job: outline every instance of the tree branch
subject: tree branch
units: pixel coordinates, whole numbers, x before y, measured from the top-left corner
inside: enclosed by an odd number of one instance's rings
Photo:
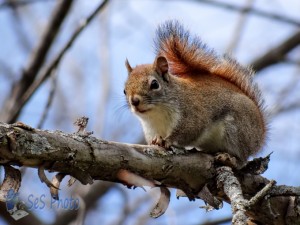
[[[91,191],[88,192],[85,196],[81,196],[83,200],[86,204],[86,211],[88,212],[95,204],[99,199],[101,197],[106,194],[111,187],[113,187],[113,184],[107,182],[105,183],[101,182],[103,183],[98,183],[93,185]],[[57,216],[55,222],[51,224],[53,225],[61,225],[70,224],[76,217],[77,212],[74,210],[69,210],[62,213]]]
[[[198,194],[205,184],[209,187],[211,192],[220,199],[224,201],[230,202],[230,194],[221,187],[216,185],[216,178],[217,171],[214,162],[214,156],[195,151],[189,151],[177,150],[167,151],[159,147],[143,145],[127,144],[103,141],[87,135],[71,134],[67,134],[60,131],[46,131],[31,128],[25,125],[19,124],[8,125],[4,123],[0,123],[0,164],[7,165],[14,165],[30,167],[38,167],[42,165],[46,170],[55,171],[73,176],[86,185],[90,177],[95,180],[103,180],[115,182],[120,182],[125,177],[120,177],[120,171],[129,171],[150,181],[149,183],[159,187],[173,187],[184,191],[190,199],[197,198]],[[297,202],[296,200],[292,201],[291,196],[296,196],[299,192],[299,188],[295,188],[293,193],[293,187],[281,189],[279,185],[270,190],[267,198],[262,196],[254,203],[259,205],[259,207],[252,207],[246,211],[246,215],[264,224],[285,224],[287,208],[290,210],[290,215],[299,213],[297,207],[293,207]],[[259,175],[244,174],[238,171],[232,173],[238,180],[243,194],[243,198],[249,200],[267,185],[270,181]],[[282,196],[287,192],[289,196]]]
[[[245,206],[247,201],[244,199],[240,183],[238,180],[234,175],[231,169],[231,168],[225,166],[218,168],[217,174],[218,172],[217,178],[218,186],[223,186],[225,194],[228,196],[231,202],[231,206],[233,214],[232,223],[232,225],[243,225],[247,224],[247,219]]]
[[[290,24],[300,27],[300,22],[294,19],[283,16],[278,14],[267,12],[265,12],[259,9],[257,9],[250,7],[242,7],[237,5],[222,1],[208,0],[193,0],[195,1],[206,4],[212,5],[217,7],[221,7],[226,9],[241,12],[248,12],[261,17],[267,18],[281,22]]]
[[[9,97],[6,101],[4,105],[4,109],[0,115],[1,121],[13,122],[19,115],[19,111],[15,112],[15,108],[20,105],[20,99],[22,96],[30,86],[36,77],[45,60],[45,59],[50,48],[57,35],[60,28],[74,1],[72,0],[65,0],[58,4],[54,11],[48,26],[43,34],[39,43],[32,55],[28,64],[21,77],[20,81],[14,84]]]
[[[267,52],[261,56],[256,59],[251,63],[250,64],[255,71],[259,71],[269,66],[279,62],[283,60],[285,57],[285,55],[300,44],[300,31],[297,31],[297,32],[281,43],[277,46],[271,49]]]
[[[233,217],[224,217],[224,218],[208,221],[207,221],[201,224],[202,225],[219,225],[225,223],[231,222],[232,218]]]
[[[56,68],[67,51],[72,45],[80,34],[95,17],[105,6],[109,0],[103,0],[103,2],[85,19],[81,22],[72,35],[69,40],[57,55],[41,73],[38,79],[31,80],[31,84],[25,87],[27,88],[22,90],[22,95],[18,97],[18,101],[13,99],[8,99],[8,103],[11,102],[7,107],[7,103],[3,113],[3,117],[0,113],[0,121],[6,121],[10,123],[14,122],[20,113],[23,107],[38,88],[51,74],[52,70]]]
[[[300,31],[298,31],[293,35],[285,40],[277,46],[271,49],[267,52],[250,63],[253,69],[257,72],[267,67],[282,61],[289,52],[300,44]],[[247,12],[259,16],[275,20],[282,22],[287,23],[300,27],[300,22],[291,18],[290,18],[276,14],[265,12],[261,10],[253,8],[250,6],[243,7],[235,5],[230,3],[211,0],[195,0],[198,2],[224,8],[230,10],[239,11],[237,12],[245,13]]]
[[[213,163],[213,157],[205,154],[173,154],[166,152],[159,147],[102,141],[90,136],[82,136],[75,134],[68,134],[57,131],[53,132],[27,128],[22,128],[17,126],[0,123],[0,133],[1,141],[0,148],[0,164],[10,164],[22,166],[37,167],[47,162],[46,170],[56,171],[72,175],[85,184],[87,182],[82,177],[80,171],[90,175],[93,179],[120,182],[118,175],[119,170],[124,169],[134,172],[150,180],[155,180],[165,185],[185,189],[186,184],[190,183],[190,189],[196,190],[200,191],[201,187],[205,184],[206,179],[212,178],[214,174]],[[185,174],[188,169],[191,174]],[[205,171],[200,174],[196,173],[199,171]]]
[[[54,97],[57,86],[57,73],[58,73],[57,69],[53,69],[51,75],[50,74],[51,82],[51,89],[50,89],[48,97],[47,102],[43,111],[41,118],[40,118],[38,123],[37,128],[40,129],[42,128],[44,123],[45,123],[47,117],[50,109],[53,102]]]
[[[228,46],[227,45],[226,52],[227,52],[231,54],[234,54],[241,39],[243,31],[245,30],[247,21],[249,17],[248,13],[250,12],[248,11],[241,11],[235,27],[235,31],[234,31]],[[255,0],[247,0],[246,5],[247,8],[251,9],[253,5],[254,1]]]
[[[46,1],[54,1],[52,0],[22,0],[24,1],[20,0],[13,0],[9,1],[6,1],[1,3],[0,5],[0,9],[9,8],[14,8],[19,7],[26,6],[30,4],[39,3],[44,3]]]
[[[0,206],[1,218],[5,220],[9,225],[22,225],[26,224],[37,225],[44,225],[44,223],[33,214],[31,213],[27,216],[21,219],[22,220],[17,220],[13,219],[9,213],[7,211],[7,207],[5,203],[4,202],[0,202]]]

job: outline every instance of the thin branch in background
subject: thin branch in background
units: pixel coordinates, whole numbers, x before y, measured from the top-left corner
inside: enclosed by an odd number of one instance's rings
[[[219,219],[215,220],[207,221],[201,224],[202,225],[219,225],[225,223],[231,222],[232,218],[231,215],[230,217],[226,217]]]
[[[40,129],[42,128],[45,121],[47,117],[51,106],[53,101],[54,96],[57,86],[57,68],[54,68],[50,76],[51,80],[51,88],[48,97],[47,102],[42,115],[38,123],[37,128]]]
[[[293,65],[300,66],[300,61],[298,60],[297,60],[290,58],[286,58],[288,57],[284,58],[283,62],[289,64]]]
[[[67,96],[64,85],[63,86],[62,82],[58,82],[57,84],[57,88],[55,94],[56,97],[54,102],[55,106],[53,108],[54,112],[53,113],[53,117],[51,117],[51,121],[53,121],[53,125],[58,129],[62,129],[60,128],[66,129],[70,131],[75,131],[73,124],[73,122],[79,117],[72,117],[72,113],[75,113],[71,110],[72,106],[69,105],[71,104],[67,104],[65,103],[70,101]]]
[[[284,59],[286,54],[295,48],[300,44],[300,30],[294,34],[275,47],[271,49],[261,56],[253,60],[250,64],[255,71],[257,72],[267,67],[277,63]]]
[[[277,63],[284,59],[285,55],[300,44],[300,31],[297,31],[295,34],[286,39],[281,43],[277,46],[273,48],[268,51],[263,55],[253,60],[250,64],[255,71],[257,72],[267,67]],[[283,16],[262,11],[258,9],[243,7],[238,6],[233,4],[211,0],[191,0],[196,1],[200,3],[208,4],[213,6],[220,7],[231,10],[235,11],[244,12],[248,12],[263,17],[279,21],[288,23],[300,27],[300,22]]]
[[[11,67],[9,65],[8,66],[6,62],[0,61],[0,75],[4,77],[6,79],[11,81],[15,79],[16,76],[15,75]]]
[[[296,108],[300,108],[300,101],[298,100],[299,101],[296,100],[291,103],[287,105],[284,105],[285,101],[286,103],[285,99],[288,98],[295,89],[299,84],[300,80],[299,71],[300,73],[300,67],[298,66],[295,71],[294,74],[293,78],[290,81],[286,86],[285,88],[280,91],[278,99],[275,101],[279,104],[277,104],[272,108],[268,111],[270,111],[270,116],[273,117],[283,112],[284,112],[295,109]],[[300,61],[300,60],[298,60],[297,65],[299,65]]]
[[[68,224],[71,225],[84,225],[84,222],[86,214],[86,204],[81,196],[77,195],[75,195],[76,199],[77,197],[80,203],[80,207],[78,208],[78,212],[75,220]]]
[[[56,7],[53,12],[51,19],[38,45],[31,55],[29,62],[24,71],[21,78],[18,82],[14,84],[9,97],[5,102],[2,113],[0,115],[0,121],[14,122],[17,118],[23,105],[21,99],[23,95],[28,89],[37,76],[39,72],[54,41],[64,20],[68,13],[72,5],[73,1],[71,0],[60,1],[60,2]]]
[[[152,201],[151,203],[147,205],[146,209],[138,215],[136,216],[136,220],[134,224],[135,225],[144,225],[148,224],[149,220],[151,220],[151,217],[149,216],[149,212],[151,212],[155,206],[155,202]],[[140,200],[140,204],[138,200],[137,200],[132,208],[135,211],[132,211],[131,215],[132,215],[137,212],[140,208],[141,206],[139,205],[142,204],[143,203],[147,203],[147,201],[151,200],[151,198],[153,199],[155,193],[151,192],[150,191],[151,196],[148,196],[148,199],[146,196]],[[172,224],[171,222],[170,224]]]
[[[112,225],[123,225],[125,223],[126,219],[129,215],[132,215],[130,211],[129,202],[128,194],[127,193],[124,188],[119,185],[115,185],[114,188],[114,189],[118,190],[122,197],[123,203],[122,212],[119,217],[117,221],[112,223]]]
[[[141,215],[137,216],[136,220],[134,225],[144,225],[148,224],[148,223],[151,218],[149,215],[149,212],[153,209],[154,205],[150,205],[152,204],[148,205],[145,211]],[[171,222],[170,224],[172,224]]]
[[[50,75],[52,71],[59,63],[60,62],[67,51],[72,45],[79,35],[90,23],[94,18],[104,7],[109,1],[110,0],[104,0],[85,20],[83,20],[74,32],[70,39],[62,49],[47,67],[43,70],[39,76],[39,78],[35,80],[21,98],[21,99],[18,105],[16,105],[11,113],[12,114],[11,119],[12,120],[16,119],[20,113],[23,107],[27,102],[30,98],[40,86]]]
[[[268,12],[264,12],[263,10],[252,8],[247,7],[243,7],[228,3],[225,1],[219,2],[221,1],[209,0],[192,0],[201,3],[208,4],[213,6],[220,7],[230,10],[242,12],[248,12],[254,15],[260,16],[266,18],[273,20],[275,20],[281,22],[286,23],[300,27],[300,23],[298,20],[290,18],[277,14]]]
[[[83,200],[86,206],[85,211],[86,209],[86,213],[93,208],[96,204],[96,202],[110,190],[110,188],[114,187],[115,184],[101,181],[102,182],[97,182],[93,184],[87,194],[81,197]],[[69,210],[57,215],[55,222],[52,223],[52,225],[63,225],[68,224],[73,221],[76,217],[77,211],[75,210]]]
[[[296,101],[286,106],[281,108],[275,112],[275,115],[277,115],[282,112],[287,112],[292,110],[299,109],[300,107],[300,102],[298,101]],[[273,114],[272,116],[274,116]]]
[[[110,84],[110,66],[109,62],[110,56],[109,42],[110,38],[109,25],[110,14],[108,8],[102,12],[101,31],[101,43],[99,47],[99,56],[101,64],[101,80],[99,84],[101,91],[98,98],[97,105],[97,110],[94,127],[93,129],[98,135],[103,136],[103,133],[105,126],[106,109],[110,98],[111,85]]]
[[[5,202],[0,202],[0,214],[1,220],[3,220],[7,222],[7,224],[12,225],[22,225],[26,224],[35,225],[43,225],[44,223],[37,217],[32,213],[31,213],[20,220],[16,220],[12,218],[10,214],[7,210],[7,207]]]
[[[135,200],[130,207],[128,204],[128,201],[126,201],[128,197],[127,193],[123,190],[125,189],[119,186],[120,191],[121,193],[123,192],[124,199],[124,203],[123,212],[117,222],[113,223],[113,225],[122,225],[127,224],[127,219],[131,217],[137,213],[139,210],[140,212],[141,207],[144,203],[148,203],[151,199],[151,195],[147,194],[144,195],[136,198],[135,199]],[[146,210],[147,218],[148,220],[149,218],[149,212],[151,209],[150,210]],[[154,205],[150,204],[151,207],[153,208],[153,206]],[[139,223],[137,224],[141,224],[143,223]],[[116,187],[118,187],[117,185]]]
[[[18,7],[26,6],[30,4],[37,3],[44,3],[46,1],[55,1],[53,0],[22,0],[24,1],[20,0],[10,0],[6,1],[0,4],[0,10],[6,8],[12,8],[14,9]]]
[[[284,111],[286,110],[284,109],[291,108],[292,105],[296,106],[293,104],[296,103],[296,105],[300,106],[300,102],[298,101],[297,103],[295,102],[288,105],[283,105],[283,103],[287,101],[284,100],[289,96],[290,96],[291,92],[294,91],[298,84],[300,79],[298,75],[296,77],[295,75],[286,87],[282,90],[281,91],[277,100],[275,101],[278,103],[271,111],[272,116],[274,116]]]
[[[27,17],[21,18],[20,11],[18,8],[14,7],[12,7],[11,19],[12,21],[11,23],[13,28],[15,32],[15,36],[18,38],[18,42],[20,46],[27,54],[32,48],[33,43],[29,40],[29,36],[27,34],[24,27],[24,19]],[[9,3],[13,2],[13,4],[17,4],[13,1],[11,0],[7,0],[9,1]]]
[[[249,11],[241,11],[239,17],[238,21],[236,25],[235,32],[234,30],[233,36],[227,48],[226,52],[231,53],[229,54],[234,54],[237,48],[243,32],[246,26],[245,25],[247,21]],[[253,5],[254,1],[255,0],[247,0],[246,5],[245,7],[250,9],[250,11]]]

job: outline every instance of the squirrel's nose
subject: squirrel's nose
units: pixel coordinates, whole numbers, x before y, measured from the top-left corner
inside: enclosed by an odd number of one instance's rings
[[[131,104],[134,106],[138,106],[140,104],[140,100],[137,96],[133,96],[132,98],[131,96]]]

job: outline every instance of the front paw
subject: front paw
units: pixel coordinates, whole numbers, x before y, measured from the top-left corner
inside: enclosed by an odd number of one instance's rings
[[[156,136],[152,139],[151,144],[153,145],[157,145],[161,147],[164,147],[165,141],[161,136]]]
[[[222,165],[228,166],[235,169],[239,166],[238,165],[237,158],[233,156],[230,155],[230,154],[222,152],[220,152],[215,155],[215,160],[216,162],[221,164]]]
[[[166,149],[170,149],[171,145],[168,141],[164,139],[160,136],[157,136],[153,138],[151,142],[152,145],[157,145]]]

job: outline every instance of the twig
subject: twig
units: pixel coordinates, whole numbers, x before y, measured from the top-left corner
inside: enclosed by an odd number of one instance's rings
[[[41,40],[30,60],[29,65],[25,70],[23,75],[22,78],[21,82],[26,83],[26,86],[23,88],[29,87],[37,75],[39,71],[42,66],[45,59],[49,50],[57,35],[61,26],[69,11],[74,1],[72,0],[66,0],[61,2],[61,4],[58,4],[56,9],[55,9],[51,20],[45,32],[42,36]]]
[[[12,12],[10,15],[13,22],[12,25],[12,27],[15,31],[15,35],[18,36],[20,41],[19,40],[20,45],[26,53],[30,52],[30,51],[33,47],[33,45],[32,40],[31,42],[27,33],[24,25],[24,19],[27,17],[23,18],[21,17],[20,12],[21,11],[14,7],[12,7]],[[6,0],[9,2],[7,3],[12,3],[12,0]],[[13,4],[18,4],[14,2]],[[37,23],[37,21],[34,22]],[[1,5],[0,8],[1,10]],[[2,4],[4,4],[3,2]]]
[[[295,99],[296,100],[291,103],[287,104],[283,104],[289,101],[286,101],[286,100],[292,93],[296,89],[298,84],[299,84],[300,79],[299,74],[300,70],[299,66],[298,66],[297,67],[293,75],[293,77],[285,87],[284,89],[280,91],[279,96],[276,101],[278,104],[274,105],[270,110],[269,109],[271,117],[273,117],[281,113],[282,112],[284,112],[300,107],[300,101]],[[300,65],[300,60],[298,60],[297,65]]]
[[[84,202],[83,198],[80,197],[82,196],[76,195],[75,194],[76,199],[77,197],[80,203],[80,208],[79,206],[75,221],[72,222],[68,225],[84,225],[84,220],[85,220],[87,204]]]
[[[114,186],[112,183],[104,182],[98,182],[92,186],[90,191],[85,195],[81,197],[85,203],[86,207],[86,212],[93,208],[97,201],[103,196]],[[77,212],[74,210],[69,210],[63,213],[59,214],[56,218],[56,221],[51,224],[53,225],[63,225],[68,224],[75,219]]]
[[[103,107],[103,106],[108,105],[108,101],[109,101],[111,96],[110,94],[111,90],[111,86],[110,82],[111,76],[108,75],[111,74],[110,69],[109,61],[110,57],[109,40],[110,40],[109,23],[109,10],[106,10],[102,15],[101,28],[102,32],[101,33],[101,40],[102,44],[99,47],[100,54],[99,54],[101,65],[101,82],[100,80],[101,88],[101,93],[99,93],[100,96],[98,97],[96,109],[97,111],[93,130],[95,130],[95,133],[102,136],[105,127],[105,123],[107,114],[105,113],[107,112]]]
[[[291,103],[286,106],[278,108],[275,108],[275,111],[271,112],[272,113],[271,116],[277,115],[282,112],[286,112],[291,111],[297,109],[299,109],[300,107],[300,102],[299,100],[295,100],[295,102]]]
[[[277,46],[271,49],[266,53],[251,62],[250,64],[254,70],[258,72],[263,69],[284,59],[285,55],[300,44],[300,30],[293,35],[287,39]],[[212,5],[225,8],[231,10],[233,10],[246,13],[247,12],[260,16],[287,23],[292,24],[300,28],[300,22],[296,20],[279,15],[265,12],[258,9],[251,8],[251,6],[243,7],[238,6],[228,3],[224,2],[220,2],[212,0],[196,0],[196,1],[203,3]]]
[[[249,11],[251,10],[254,0],[247,0],[246,7],[250,9],[247,11],[241,11],[240,14],[236,27],[230,42],[226,50],[229,54],[233,54],[237,47],[243,31],[245,28],[245,24],[247,20]]]
[[[81,136],[84,137],[91,136],[89,135],[93,134],[92,130],[91,132],[86,131],[86,129],[88,122],[89,118],[87,117],[82,116],[82,117],[77,118],[75,122],[74,123],[75,126],[78,126],[78,129],[76,133]]]
[[[294,19],[283,16],[278,14],[267,12],[262,11],[262,10],[249,7],[242,7],[232,4],[228,3],[224,1],[206,0],[192,0],[197,2],[212,5],[217,7],[221,7],[230,10],[242,12],[248,12],[253,14],[259,16],[266,18],[273,19],[271,20],[276,20],[281,22],[291,24],[300,27],[300,22]]]
[[[24,1],[20,0],[16,1],[17,0],[13,0],[9,1],[6,1],[0,4],[0,9],[9,8],[14,8],[29,5],[27,4],[39,3],[43,3],[47,0],[23,0]],[[53,0],[49,0],[47,1],[55,1]]]
[[[229,217],[227,217],[215,220],[209,221],[207,221],[201,224],[202,225],[217,225],[229,222],[233,219],[232,218],[231,216]]]
[[[300,44],[300,30],[293,35],[263,55],[252,61],[250,64],[255,71],[259,71],[267,67],[279,62],[284,59],[285,55]],[[225,8],[231,10],[242,12],[246,13],[247,12],[260,16],[267,18],[294,25],[300,28],[300,22],[296,20],[276,14],[265,12],[261,10],[252,8],[248,6],[249,7],[242,7],[234,5],[229,3],[216,1],[212,0],[195,0],[202,3],[203,3],[212,5]]]
[[[251,62],[250,64],[255,71],[259,71],[269,66],[279,62],[284,59],[285,55],[300,44],[300,30],[294,34],[287,39],[285,40],[277,46],[271,49],[261,56]]]
[[[41,129],[47,117],[51,106],[54,98],[55,90],[56,92],[57,82],[57,77],[56,72],[57,74],[57,69],[54,69],[50,75],[52,79],[51,80],[51,88],[48,97],[47,102],[45,106],[44,110],[40,119],[37,126],[38,129]]]
[[[122,195],[124,204],[123,209],[122,216],[121,214],[117,221],[117,222],[112,223],[111,225],[123,225],[127,223],[128,223],[128,217],[129,219],[132,215],[136,215],[139,210],[141,209],[142,205],[146,203],[150,203],[151,195],[144,195],[140,197],[137,197],[131,205],[129,207],[128,195],[124,190],[124,188],[119,186],[115,186],[119,189],[120,194]],[[149,217],[149,211],[146,211],[147,217],[148,219]],[[135,223],[138,224],[140,225],[140,223]]]
[[[0,61],[0,72],[1,76],[3,76],[4,77],[6,81],[10,81],[10,82],[14,80],[15,80],[16,75],[14,73],[10,65],[9,66],[6,62]]]
[[[252,207],[260,201],[268,194],[270,193],[271,189],[276,183],[276,181],[275,180],[271,180],[268,184],[253,197],[249,200],[246,207],[250,209]]]
[[[269,194],[271,196],[300,196],[300,187],[295,187],[283,185],[280,185],[273,187]]]

